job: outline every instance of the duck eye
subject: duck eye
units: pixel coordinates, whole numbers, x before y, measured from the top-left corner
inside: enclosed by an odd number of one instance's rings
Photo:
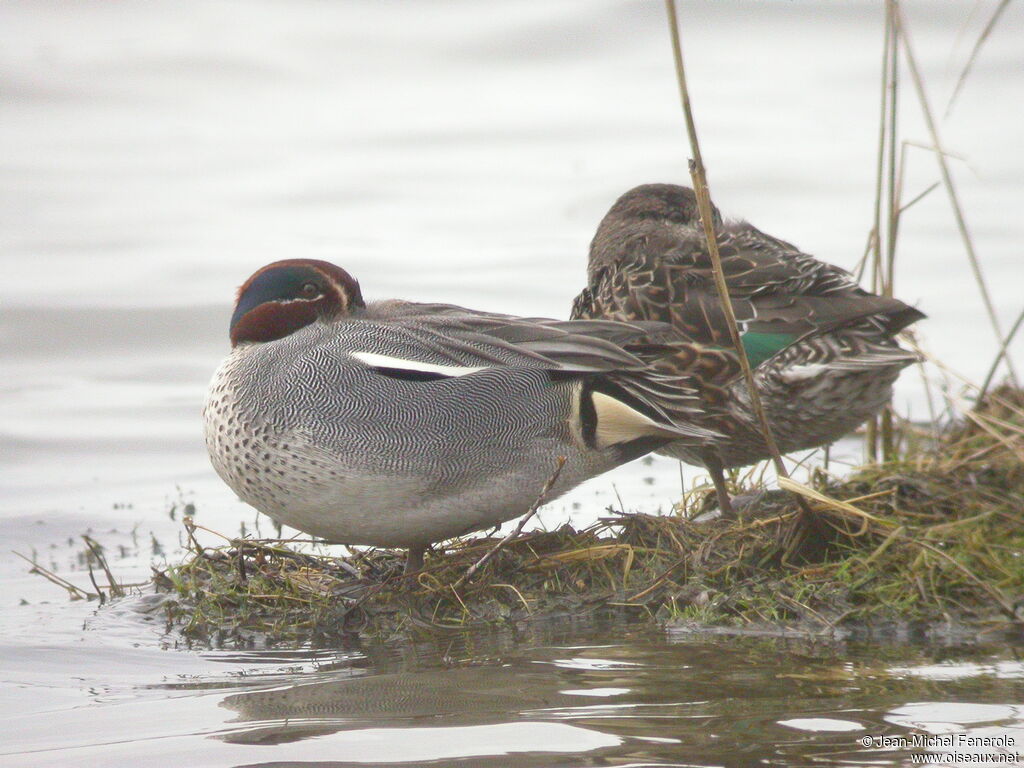
[[[300,295],[307,298],[312,298],[321,294],[321,290],[315,283],[309,282],[303,285],[300,290]]]

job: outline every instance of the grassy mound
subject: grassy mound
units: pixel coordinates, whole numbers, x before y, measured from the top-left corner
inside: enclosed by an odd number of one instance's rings
[[[937,437],[904,426],[898,460],[866,467],[840,482],[819,473],[808,487],[790,482],[786,488],[804,496],[812,513],[801,511],[791,492],[770,491],[748,505],[739,522],[699,515],[703,493],[685,498],[673,515],[610,514],[587,529],[521,533],[504,542],[489,537],[457,540],[436,548],[419,574],[403,576],[404,553],[370,549],[344,559],[278,540],[231,540],[216,548],[202,547],[191,534],[192,550],[187,561],[156,576],[156,588],[169,594],[165,605],[169,625],[204,643],[326,639],[349,633],[385,635],[422,628],[456,628],[607,609],[690,626],[793,628],[826,635],[847,628],[918,622],[988,628],[1021,627],[1024,602],[1024,392],[1002,388]]]

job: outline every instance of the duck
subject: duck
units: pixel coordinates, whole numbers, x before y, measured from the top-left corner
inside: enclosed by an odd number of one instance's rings
[[[406,573],[421,570],[429,544],[503,523],[528,511],[548,481],[548,501],[588,479],[668,444],[690,445],[716,440],[714,431],[693,425],[700,402],[684,377],[665,377],[652,363],[676,351],[666,324],[526,318],[472,310],[457,306],[396,300],[364,301],[358,282],[342,267],[315,259],[287,259],[262,266],[239,288],[229,326],[230,352],[213,375],[203,409],[205,441],[213,468],[240,499],[280,523],[336,544],[407,548]]]
[[[899,345],[896,335],[926,315],[899,300],[865,291],[848,271],[823,262],[741,220],[725,220],[712,204],[713,228],[740,336],[772,434],[783,454],[836,442],[879,412],[892,397],[892,386],[903,369],[920,358]],[[704,468],[712,478],[721,514],[735,518],[723,471],[769,459],[769,451],[756,419],[716,286],[694,191],[686,186],[660,183],[639,185],[620,196],[602,219],[590,244],[586,286],[572,303],[572,319],[612,319],[624,322],[665,322],[690,343],[679,346],[680,352],[655,363],[666,376],[677,370],[697,391],[703,407],[695,423],[724,436],[702,444],[670,443],[658,452]]]

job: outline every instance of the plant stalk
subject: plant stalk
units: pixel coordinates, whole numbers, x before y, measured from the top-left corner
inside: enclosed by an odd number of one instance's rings
[[[897,32],[903,43],[902,47],[932,141],[934,151],[939,167],[943,183],[951,202],[957,227],[965,248],[966,253],[998,344],[1001,350],[1013,387],[1020,388],[1019,380],[1012,360],[1006,350],[1007,338],[1003,332],[973,245],[951,175],[934,116],[929,104],[923,81],[911,43],[904,14],[897,6],[895,19]]]
[[[755,384],[751,367],[741,340],[722,265],[713,224],[708,183],[696,132],[684,68],[678,21],[674,0],[666,0],[675,65],[681,100],[692,156],[689,165],[708,251],[711,260],[715,284],[727,322],[732,343],[739,359],[751,403],[779,478],[789,479],[789,475],[767,420],[760,397]],[[794,493],[794,498],[806,516],[814,515],[802,497]]]

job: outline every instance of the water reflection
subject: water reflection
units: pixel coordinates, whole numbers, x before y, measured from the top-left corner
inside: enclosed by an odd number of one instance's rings
[[[220,705],[236,715],[215,738],[229,744],[270,749],[316,747],[317,765],[425,764],[507,766],[578,765],[799,765],[810,764],[903,765],[925,749],[893,746],[915,733],[1001,734],[1024,751],[1024,685],[1020,680],[1024,666],[1005,648],[930,649],[901,647],[811,645],[772,639],[686,637],[668,643],[662,634],[618,628],[564,644],[556,637],[472,637],[408,646],[396,657],[376,648],[377,666],[355,668],[345,663],[295,675],[291,684],[227,695]],[[931,675],[938,662],[945,671],[971,670],[962,674]],[[869,735],[883,746],[861,743]]]
[[[556,679],[539,673],[521,674],[507,666],[425,670],[415,673],[372,675],[298,685],[273,690],[231,695],[221,705],[238,713],[237,721],[271,722],[269,725],[224,735],[224,739],[238,743],[276,743],[398,720],[443,717],[449,724],[468,725],[492,722],[526,711],[566,703],[573,697],[560,694]]]

